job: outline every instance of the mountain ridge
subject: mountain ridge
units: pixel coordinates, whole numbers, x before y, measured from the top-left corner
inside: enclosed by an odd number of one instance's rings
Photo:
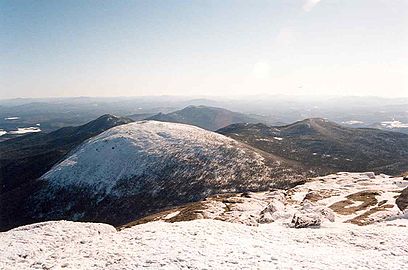
[[[202,105],[190,105],[180,110],[165,114],[163,113],[159,113],[150,117],[146,118],[146,120],[152,120],[170,122],[181,123],[193,125],[198,126],[205,129],[213,131],[233,123],[249,122],[254,123],[258,122],[265,121],[261,116],[253,115],[248,115],[243,113],[235,112],[225,109],[217,107],[206,106]]]
[[[374,129],[345,127],[321,118],[311,118],[283,126],[270,126],[263,124],[235,124],[216,130],[220,133],[236,139],[275,155],[300,162],[324,174],[341,171],[374,171],[397,175],[405,171],[408,166],[408,134]]]

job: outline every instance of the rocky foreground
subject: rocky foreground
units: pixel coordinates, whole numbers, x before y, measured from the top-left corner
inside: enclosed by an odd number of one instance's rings
[[[348,223],[359,225],[366,225],[393,219],[398,219],[404,216],[404,212],[408,207],[408,188],[408,181],[401,177],[392,177],[383,174],[377,175],[371,172],[357,173],[340,172],[336,174],[315,178],[311,181],[287,190],[273,190],[265,192],[224,194],[210,197],[202,201],[161,212],[135,221],[124,226],[127,227],[147,222],[160,220],[168,222],[173,222],[200,219],[213,219],[255,226],[266,223],[279,223],[285,226],[298,228],[302,227],[317,226],[327,222]]]
[[[276,190],[267,192],[231,194],[211,197],[203,201],[170,210],[138,220],[118,229],[106,224],[57,221],[41,223],[20,227],[0,234],[0,269],[138,269],[142,268],[159,269],[359,269],[404,269],[408,267],[408,216],[404,204],[408,180],[369,173],[340,173],[326,176],[285,191]]]

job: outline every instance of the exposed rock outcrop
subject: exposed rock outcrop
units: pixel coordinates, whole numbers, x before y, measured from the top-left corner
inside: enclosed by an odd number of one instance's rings
[[[401,192],[400,196],[396,199],[396,203],[398,207],[401,211],[406,211],[404,210],[408,209],[408,187]]]

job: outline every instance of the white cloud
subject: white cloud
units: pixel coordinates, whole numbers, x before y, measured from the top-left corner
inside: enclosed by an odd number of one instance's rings
[[[311,11],[321,0],[305,0],[302,8],[303,8],[304,11],[307,12]]]

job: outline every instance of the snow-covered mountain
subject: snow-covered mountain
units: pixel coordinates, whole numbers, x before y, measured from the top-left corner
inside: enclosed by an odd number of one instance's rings
[[[37,220],[57,219],[64,218],[75,220],[102,221],[116,225],[120,225],[149,213],[175,205],[199,200],[213,194],[232,192],[267,190],[271,188],[286,187],[305,180],[302,169],[296,164],[255,149],[222,135],[189,125],[151,121],[142,121],[114,127],[88,140],[74,150],[62,161],[41,177],[41,187],[27,201],[30,213]]]

